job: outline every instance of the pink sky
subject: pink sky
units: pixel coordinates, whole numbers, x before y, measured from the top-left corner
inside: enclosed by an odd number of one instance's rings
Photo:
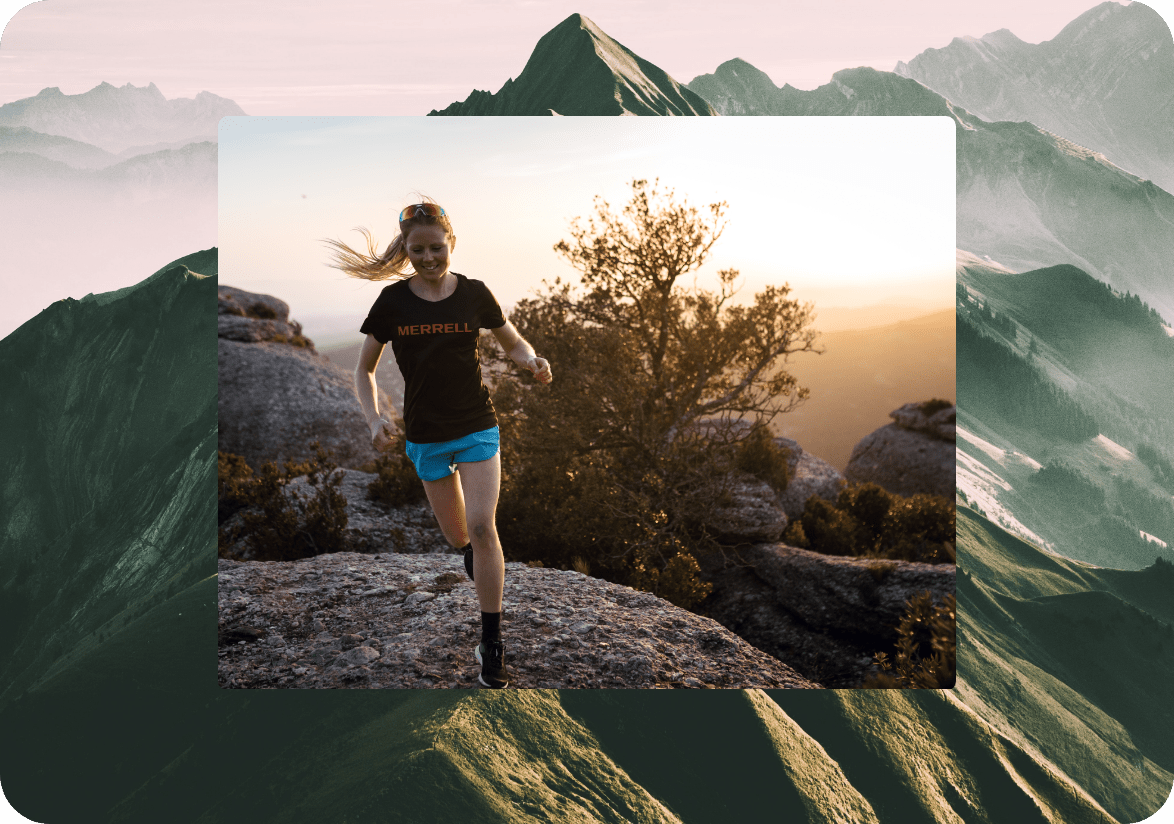
[[[827,82],[835,70],[864,65],[886,70],[928,48],[944,47],[954,36],[978,36],[1005,27],[1029,43],[1051,39],[1072,19],[1097,4],[1091,0],[991,0],[963,5],[930,0],[763,3],[758,0],[729,0],[720,4],[687,0],[669,5],[641,0],[598,0],[588,3],[523,0],[453,3],[402,3],[396,8],[375,0],[290,4],[275,15],[268,0],[205,0],[195,4],[154,0],[41,0],[18,11],[0,40],[0,103],[31,96],[52,85],[69,94],[81,93],[104,81],[117,85],[155,83],[168,98],[191,97],[203,89],[234,100],[249,114],[421,114],[465,97],[474,88],[496,91],[507,78],[519,74],[538,38],[570,14],[581,12],[622,43],[684,83],[737,56],[767,72],[775,82],[807,89]],[[11,9],[24,0],[0,0]],[[1153,4],[1161,12],[1172,0]]]

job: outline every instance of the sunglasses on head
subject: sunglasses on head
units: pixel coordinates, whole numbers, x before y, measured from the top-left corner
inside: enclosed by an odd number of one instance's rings
[[[422,215],[434,217],[446,216],[445,210],[437,204],[429,203],[413,204],[405,208],[399,213],[399,222],[403,222],[412,218]]]

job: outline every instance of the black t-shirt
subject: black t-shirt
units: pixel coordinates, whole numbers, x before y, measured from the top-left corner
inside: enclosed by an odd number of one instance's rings
[[[480,328],[494,329],[503,326],[506,321],[495,298],[483,282],[452,272],[458,281],[452,295],[440,301],[428,301],[411,292],[407,279],[396,281],[383,289],[359,331],[370,334],[382,343],[391,343],[395,358],[405,381],[404,410],[407,440],[416,443],[437,443],[456,439],[498,425],[488,391],[482,381],[477,345]]]

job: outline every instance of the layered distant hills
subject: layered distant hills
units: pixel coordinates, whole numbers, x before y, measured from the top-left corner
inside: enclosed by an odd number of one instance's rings
[[[961,36],[942,49],[929,49],[893,69],[897,74],[914,79],[987,121],[1028,121],[1106,156],[1109,160],[1137,176],[1151,179],[1168,192],[1174,191],[1174,158],[1170,148],[1174,138],[1174,55],[1168,27],[1159,14],[1143,3],[1103,2],[1075,19],[1052,40],[1037,44],[1027,44],[1005,28],[978,38]]]
[[[701,97],[681,85],[660,68],[641,58],[603,32],[595,23],[580,14],[572,14],[540,39],[525,67],[516,80],[509,79],[496,94],[474,90],[466,100],[429,113],[433,115],[710,115],[716,113]]]
[[[1174,197],[1158,186],[1116,166],[1104,156],[1028,122],[988,122],[915,80],[864,67],[836,72],[831,83],[810,91],[774,86],[769,78],[743,60],[724,62],[715,73],[694,79],[687,86],[707,97],[722,114],[793,116],[909,116],[951,116],[957,128],[957,246],[973,253],[988,256],[1019,271],[1069,262],[1122,290],[1139,294],[1168,318],[1174,320],[1174,261],[1167,251],[1174,247]]]
[[[154,83],[144,88],[103,83],[84,94],[66,95],[52,87],[37,95],[0,106],[0,219],[16,242],[0,246],[0,270],[23,284],[18,298],[0,304],[0,338],[59,297],[105,291],[126,283],[126,271],[152,271],[163,261],[216,244],[217,124],[222,116],[244,114],[234,102],[203,91],[193,99],[166,100]],[[61,257],[68,248],[72,263],[45,271],[46,256]]]
[[[200,140],[215,141],[220,117],[246,114],[236,103],[205,91],[195,97],[167,100],[153,82],[144,88],[127,84],[119,88],[104,82],[87,92],[75,95],[65,95],[56,87],[44,89],[35,96],[0,105],[0,127],[26,127],[42,134],[59,136],[94,145],[111,153],[139,153],[175,147]]]

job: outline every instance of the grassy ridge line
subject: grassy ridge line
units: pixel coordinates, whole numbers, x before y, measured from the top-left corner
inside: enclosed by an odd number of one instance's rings
[[[1174,722],[1164,716],[1134,711],[1107,696],[1118,695],[1151,707],[1145,696],[1155,677],[1174,681],[1174,656],[1155,662],[1144,652],[1125,649],[1134,640],[1129,633],[1145,630],[1158,619],[1141,612],[1120,637],[1108,643],[1091,643],[1087,633],[1072,631],[1072,622],[1062,617],[1074,600],[1084,601],[1093,590],[1107,590],[1130,575],[1135,582],[1162,573],[1158,567],[1132,572],[1106,570],[1051,555],[1004,532],[963,507],[959,511],[959,683],[954,693],[1009,741],[1096,799],[1111,815],[1122,820],[1141,820],[1163,804],[1174,776],[1174,757],[1165,741],[1174,739]],[[1127,592],[1093,596],[1126,611]],[[1088,613],[1089,620],[1112,625],[1111,613],[1101,610]]]

